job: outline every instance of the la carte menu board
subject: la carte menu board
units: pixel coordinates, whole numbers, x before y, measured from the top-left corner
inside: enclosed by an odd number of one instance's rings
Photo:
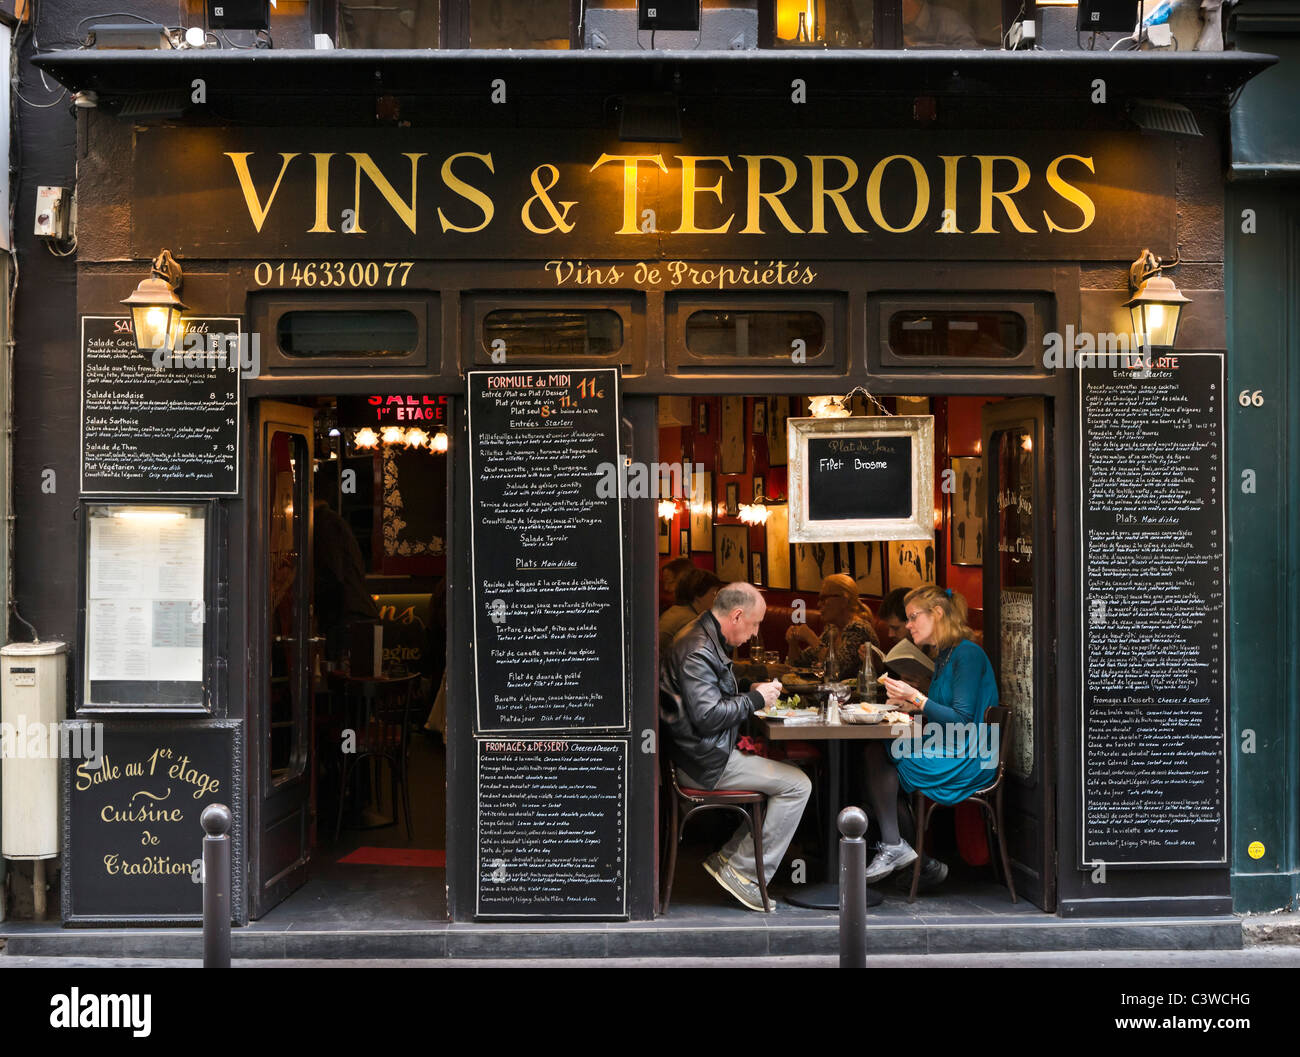
[[[234,784],[242,770],[242,734],[240,721],[209,721],[201,726],[171,722],[91,724],[77,721],[82,745],[95,749],[99,759],[70,759],[65,764],[62,893],[64,919],[71,924],[114,923],[199,923],[202,919],[202,812],[211,804],[222,803],[233,811],[231,919],[242,920],[243,900],[241,841],[242,793]]]
[[[628,740],[620,739],[478,740],[478,831],[476,912],[479,917],[543,916],[578,917],[626,917],[626,811]]]
[[[619,436],[619,375],[615,369],[576,371],[469,372],[469,413],[472,577],[475,613],[475,678],[479,732],[573,729],[617,729],[626,727],[622,522],[617,476],[621,467]]]
[[[231,495],[239,492],[239,398],[240,358],[237,341],[228,350],[226,337],[239,335],[240,321],[234,317],[186,320],[188,354],[183,347],[173,359],[174,366],[154,366],[152,359],[136,349],[131,318],[85,316],[82,320],[82,451],[81,490],[83,494]],[[221,344],[220,357],[205,358],[210,336]],[[204,334],[202,351],[191,334]]]
[[[1224,368],[1222,353],[1179,353],[1155,361],[1148,378],[1128,367],[1085,369],[1081,383],[1082,545],[1082,642],[1083,862],[1117,865],[1217,864],[1226,861],[1224,597],[1225,571],[1223,494]]]

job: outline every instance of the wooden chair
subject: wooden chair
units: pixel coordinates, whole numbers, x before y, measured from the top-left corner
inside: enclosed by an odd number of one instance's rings
[[[356,735],[355,752],[343,754],[335,841],[341,830],[349,780],[363,759],[386,760],[390,767],[393,822],[383,825],[395,825],[399,791],[408,840],[413,839],[408,776],[409,731],[415,692],[421,677],[414,674],[394,679],[373,679],[357,677],[342,677],[348,715]]]
[[[1011,742],[1011,709],[1001,706],[990,706],[985,713],[985,724],[997,724],[999,731],[999,751],[997,768],[992,782],[971,795],[964,802],[978,803],[990,825],[996,840],[1004,881],[1009,890],[1012,904],[1017,902],[1013,878],[1006,849],[1003,812],[1003,784]],[[955,807],[956,805],[939,805],[918,791],[913,794],[913,811],[915,820],[917,857],[913,867],[909,903],[915,901],[925,855],[924,851],[925,835],[934,810],[939,807]]]
[[[713,809],[725,809],[738,813],[749,828],[754,843],[757,880],[765,912],[772,910],[767,890],[762,848],[762,828],[766,795],[757,791],[729,789],[705,790],[682,785],[679,781],[676,766],[669,757],[666,745],[660,742],[660,756],[662,785],[669,802],[660,899],[660,915],[667,915],[677,859],[678,846],[683,838],[687,821],[698,812]],[[661,708],[667,714],[681,716],[681,700],[665,691],[661,691]],[[667,733],[661,726],[661,733]]]

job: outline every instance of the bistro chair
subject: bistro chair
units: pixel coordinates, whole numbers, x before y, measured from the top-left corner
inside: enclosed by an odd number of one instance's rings
[[[729,789],[704,790],[683,785],[679,780],[676,766],[669,757],[666,746],[661,741],[660,752],[662,783],[668,799],[668,816],[661,887],[660,914],[667,916],[677,859],[678,848],[684,836],[687,821],[698,812],[713,809],[731,810],[739,814],[749,828],[754,843],[757,880],[765,911],[772,910],[766,884],[762,845],[762,829],[766,795],[756,791]],[[680,698],[661,689],[661,710],[665,717],[670,715],[679,720],[683,715]]]
[[[1003,808],[1003,790],[1004,778],[1011,741],[1011,709],[1003,706],[991,706],[985,710],[985,724],[997,724],[999,731],[999,757],[994,779],[989,785],[975,792],[964,801],[978,804],[991,827],[996,840],[1004,881],[1009,890],[1012,904],[1017,902],[1013,879],[1005,844]],[[918,791],[913,793],[913,811],[915,820],[917,857],[912,872],[912,879],[908,903],[915,902],[924,858],[925,835],[934,810],[939,807],[954,807],[958,805],[939,805]]]
[[[341,831],[349,781],[362,760],[387,761],[390,767],[393,822],[384,825],[395,824],[400,793],[408,841],[413,839],[408,776],[409,732],[412,707],[421,675],[413,674],[404,677],[378,679],[358,677],[342,677],[348,721],[355,724],[355,752],[343,754],[335,838],[336,842]]]

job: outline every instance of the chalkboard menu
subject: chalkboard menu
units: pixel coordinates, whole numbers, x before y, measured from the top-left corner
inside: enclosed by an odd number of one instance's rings
[[[239,492],[239,320],[232,317],[186,320],[188,351],[182,349],[173,359],[173,366],[155,366],[150,358],[136,350],[130,316],[82,318],[82,454],[81,489],[84,494],[230,495]],[[215,355],[206,355],[211,344]]]
[[[789,516],[789,539],[793,544],[835,541],[917,540],[933,533],[934,417],[885,415],[829,418],[807,417],[787,419]]]
[[[1222,353],[1180,353],[1156,360],[1151,369],[1095,368],[1085,370],[1081,383],[1082,571],[1083,862],[1122,865],[1188,865],[1226,862],[1224,619],[1223,400],[1224,368]]]
[[[619,378],[616,369],[578,371],[469,372],[470,477],[477,711],[479,732],[622,728],[627,726],[625,675],[619,425]]]
[[[220,802],[232,809],[232,920],[243,918],[241,819],[242,730],[240,721],[210,721],[200,726],[172,721],[145,724],[76,724],[69,743],[99,758],[68,759],[64,767],[64,804],[62,894],[64,919],[71,924],[115,923],[202,923],[201,857],[204,833],[199,819],[205,807]]]
[[[910,516],[912,508],[912,438],[906,436],[811,438],[808,445],[809,514],[812,519],[905,518]]]
[[[627,892],[625,858],[628,745],[627,739],[478,740],[478,840],[476,913],[485,917],[534,916],[625,917]]]

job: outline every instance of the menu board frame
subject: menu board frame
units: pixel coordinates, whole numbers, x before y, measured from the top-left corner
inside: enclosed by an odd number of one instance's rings
[[[141,497],[132,496],[123,498],[95,497],[81,500],[79,511],[78,645],[75,661],[75,714],[81,716],[146,714],[151,715],[214,715],[218,710],[216,686],[218,623],[224,621],[224,611],[218,604],[217,564],[220,554],[220,505],[216,499],[192,499],[160,503]],[[198,700],[149,699],[143,689],[137,693],[138,699],[118,702],[95,702],[90,700],[90,657],[94,644],[91,623],[90,593],[92,572],[91,509],[97,507],[129,507],[134,506],[153,510],[196,509],[203,511],[204,535],[202,553],[203,620],[201,678],[198,682]],[[141,685],[162,680],[120,680]],[[176,680],[181,685],[191,684],[194,680]]]
[[[229,784],[209,798],[186,800],[187,806],[197,805],[197,810],[187,812],[186,822],[194,822],[193,853],[188,861],[201,860],[205,835],[199,820],[203,810],[212,803],[225,804],[233,814],[229,836],[231,853],[230,910],[232,924],[242,924],[246,919],[244,841],[244,751],[243,720],[219,719],[196,724],[191,721],[173,720],[146,722],[128,720],[104,724],[100,745],[106,759],[111,765],[125,767],[126,759],[112,760],[112,737],[127,734],[162,742],[173,736],[189,738],[219,738],[230,765]],[[73,795],[76,761],[69,760],[62,769],[61,838],[62,853],[61,898],[64,925],[79,927],[105,925],[166,926],[202,926],[202,883],[192,884],[199,897],[200,910],[192,914],[162,912],[114,914],[82,909],[92,889],[86,879],[76,879],[87,851],[87,841],[77,838]],[[74,725],[89,726],[88,721],[73,720]],[[150,845],[138,844],[142,856]],[[121,828],[132,833],[128,823]]]
[[[614,736],[588,736],[584,735],[573,737],[561,735],[532,736],[476,737],[474,750],[475,786],[481,791],[483,754],[489,743],[527,743],[547,746],[563,742],[565,747],[593,744],[611,744],[622,746],[622,797],[620,805],[621,841],[618,857],[621,869],[620,907],[617,912],[601,911],[586,913],[568,909],[549,911],[540,908],[515,911],[483,910],[481,881],[483,877],[482,844],[482,801],[478,798],[475,809],[475,845],[474,852],[475,874],[475,917],[482,919],[535,919],[543,917],[622,920],[628,917],[629,847],[629,784],[631,779],[632,745],[630,738]]]
[[[81,495],[94,496],[127,495],[193,497],[240,495],[243,447],[242,368],[239,361],[244,340],[242,319],[237,316],[185,317],[183,321],[186,334],[192,329],[202,330],[212,324],[222,324],[227,328],[221,332],[238,338],[238,347],[227,352],[232,361],[229,367],[233,384],[233,393],[226,405],[227,417],[234,420],[233,431],[226,443],[233,443],[234,465],[231,487],[224,489],[123,488],[119,480],[112,487],[87,488],[85,466],[87,324],[93,321],[111,321],[118,325],[131,323],[130,315],[88,315],[80,316],[81,387],[79,397],[79,422],[80,456],[78,466]],[[158,372],[177,371],[185,372],[186,368],[158,367]],[[186,354],[183,346],[175,353],[178,357]]]
[[[1220,725],[1220,809],[1222,822],[1216,836],[1221,852],[1218,858],[1195,857],[1173,860],[1138,858],[1119,860],[1104,858],[1106,868],[1133,868],[1192,869],[1223,866],[1229,862],[1232,823],[1229,798],[1230,748],[1230,694],[1227,677],[1229,666],[1229,644],[1227,614],[1228,557],[1226,515],[1226,352],[1222,350],[1169,350],[1166,356],[1176,359],[1213,358],[1218,366],[1216,382],[1218,399],[1216,487],[1212,499],[1218,507],[1218,572],[1221,589],[1217,612],[1221,647],[1218,660],[1219,677],[1216,706]],[[1079,748],[1078,827],[1079,869],[1094,867],[1102,860],[1089,856],[1087,752],[1090,691],[1088,685],[1088,629],[1089,625],[1088,574],[1088,502],[1085,463],[1088,442],[1086,406],[1089,372],[1083,371],[1078,383],[1079,557]],[[1122,369],[1134,370],[1140,363],[1136,357]],[[1159,370],[1165,361],[1156,355],[1152,364]]]
[[[788,474],[789,544],[852,540],[856,541],[911,540],[933,537],[934,416],[887,415],[834,418],[791,417],[786,421],[789,465]],[[810,515],[813,474],[809,456],[809,442],[814,439],[867,440],[907,437],[911,442],[911,490],[906,517],[819,519]]]
[[[474,654],[475,730],[477,734],[492,734],[511,739],[547,732],[580,731],[584,733],[626,731],[630,725],[628,661],[629,657],[626,578],[627,574],[624,535],[625,500],[620,495],[613,498],[612,507],[616,521],[618,580],[616,585],[619,653],[617,686],[620,714],[619,722],[598,724],[558,723],[540,726],[535,724],[506,727],[485,725],[485,713],[480,654],[479,628],[481,609],[488,604],[481,598],[478,545],[475,528],[471,526],[469,537]],[[569,376],[586,379],[599,376],[612,388],[613,419],[609,436],[613,445],[612,464],[618,467],[624,466],[621,372],[617,367],[557,367],[522,367],[512,371],[497,369],[466,372],[467,391],[466,410],[471,520],[477,520],[474,405],[478,380],[494,375]]]

